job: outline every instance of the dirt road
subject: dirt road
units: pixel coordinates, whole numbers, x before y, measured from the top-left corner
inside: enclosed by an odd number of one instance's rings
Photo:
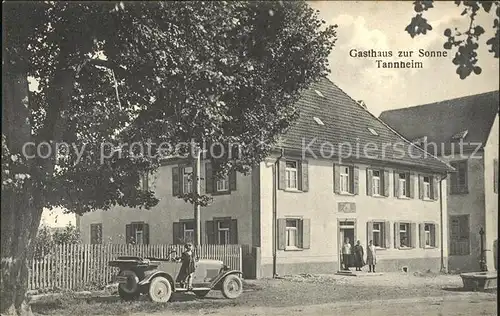
[[[391,315],[418,316],[423,315],[434,316],[455,316],[486,315],[490,316],[497,315],[497,308],[496,299],[490,295],[486,295],[479,293],[473,293],[469,295],[455,295],[442,298],[432,298],[428,297],[420,298],[398,299],[370,301],[345,302],[303,306],[283,307],[249,307],[245,306],[231,307],[227,307],[215,310],[211,309],[201,309],[195,314],[200,315],[209,315],[213,316],[222,315],[247,316],[263,316],[267,315],[288,316],[342,315],[359,316],[382,316]],[[153,314],[133,314],[133,316],[144,316],[148,315],[157,316],[164,316],[177,315],[181,316],[188,315],[192,316],[193,312],[166,311]]]

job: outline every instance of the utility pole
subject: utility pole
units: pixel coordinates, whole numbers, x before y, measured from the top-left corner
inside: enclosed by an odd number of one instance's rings
[[[194,212],[195,228],[194,226],[195,241],[194,239],[195,246],[201,245],[201,226],[200,209],[200,205],[198,202],[198,197],[200,196],[201,188],[201,183],[200,179],[201,177],[200,173],[201,165],[201,150],[196,143],[192,142],[193,146],[195,146],[193,149],[194,158],[193,175],[193,192],[195,199],[194,208]]]

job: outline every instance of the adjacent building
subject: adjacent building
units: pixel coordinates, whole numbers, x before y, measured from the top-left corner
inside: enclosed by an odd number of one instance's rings
[[[481,252],[480,228],[484,230],[484,245],[489,270],[497,270],[496,255],[498,232],[498,194],[499,120],[499,90],[481,94],[474,95],[418,106],[383,112],[380,118],[404,136],[452,165],[456,170],[447,180],[448,205],[447,210],[448,224],[448,267],[450,271],[459,272],[478,271]]]
[[[347,236],[352,244],[359,239],[364,248],[371,239],[378,248],[378,271],[439,270],[447,260],[448,234],[442,229],[448,227],[446,212],[447,172],[454,170],[449,164],[427,153],[401,136],[368,111],[363,103],[355,101],[329,80],[322,79],[303,94],[299,102],[300,118],[283,137],[279,148],[247,175],[233,173],[222,179],[214,180],[212,166],[207,160],[202,163],[202,193],[213,196],[213,203],[201,209],[202,243],[217,244],[241,244],[251,246],[254,277],[302,273],[332,273],[340,269],[340,248]],[[117,206],[107,211],[98,211],[83,215],[78,222],[85,243],[127,243],[172,244],[192,240],[194,228],[193,207],[177,196],[192,191],[190,179],[192,168],[187,161],[170,159],[149,179],[148,185],[160,200],[159,204],[150,210],[140,210]]]

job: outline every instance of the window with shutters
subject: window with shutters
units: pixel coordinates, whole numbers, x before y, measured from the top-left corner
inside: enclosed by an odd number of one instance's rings
[[[341,166],[340,169],[340,192],[343,193],[351,193],[351,189],[350,191],[351,186],[350,167],[345,166]]]
[[[212,220],[206,221],[205,228],[206,235],[206,239],[205,243],[212,244],[238,244],[238,230],[237,219],[233,219],[229,217],[222,218],[215,218]]]
[[[148,224],[141,222],[137,222],[126,225],[127,244],[128,243],[137,244],[149,244],[149,228]]]
[[[96,224],[92,224],[90,225],[91,237],[90,243],[93,244],[102,244],[102,224],[100,223]]]
[[[396,188],[395,193],[398,198],[411,198],[412,196],[412,192],[411,192],[413,187],[411,182],[412,180],[411,176],[409,172],[395,172],[395,184],[394,182],[395,188]]]
[[[289,189],[298,189],[298,165],[297,161],[293,161],[287,160],[286,163],[286,170],[285,168],[286,176],[286,188]]]
[[[183,188],[182,186],[183,192],[183,194],[188,194],[192,192],[192,181],[193,168],[191,167],[187,167],[183,168],[182,180]]]
[[[380,169],[372,169],[366,168],[367,186],[367,195],[370,196],[380,197],[383,196],[389,196],[389,171]]]
[[[469,215],[454,215],[450,217],[449,225],[450,229],[450,247],[449,251],[450,255],[470,255],[470,232]]]
[[[194,238],[195,222],[193,219],[182,219],[178,222],[174,222],[173,225],[173,243],[176,244],[183,244],[189,242],[194,242]]]
[[[343,195],[344,194],[349,195],[354,194],[358,194],[359,171],[358,167],[354,166],[338,165],[334,165],[334,193]]]
[[[466,159],[465,161],[458,161],[452,162],[449,164],[457,170],[455,172],[451,173],[450,178],[450,194],[464,194],[468,193],[468,167]]]
[[[367,221],[367,246],[371,240],[374,246],[379,249],[384,249],[390,247],[390,223],[382,220]]]
[[[278,219],[278,230],[279,228],[278,243],[279,243],[278,248],[280,250],[295,250],[310,249],[310,219],[296,218],[290,217],[292,218],[282,218]]]
[[[403,248],[412,246],[411,245],[410,242],[410,235],[409,231],[410,226],[409,223],[399,223],[399,239],[400,243],[399,247]]]
[[[436,225],[432,223],[422,223],[423,227],[420,231],[420,238],[422,245],[421,243],[422,248],[433,248],[437,246],[436,243]]]

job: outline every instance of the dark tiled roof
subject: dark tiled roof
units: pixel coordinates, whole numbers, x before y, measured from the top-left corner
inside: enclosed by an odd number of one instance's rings
[[[313,84],[311,88],[304,92],[299,102],[300,118],[288,131],[283,137],[281,147],[285,149],[285,156],[287,151],[303,151],[308,145],[312,141],[316,138],[312,145],[308,147],[318,158],[328,156],[333,149],[334,154],[331,159],[337,160],[339,155],[338,147],[343,143],[350,144],[353,154],[348,158],[342,160],[363,161],[404,166],[441,172],[453,170],[449,165],[412,144],[364,108],[334,84],[326,78],[322,78],[318,83]],[[342,156],[349,152],[347,145],[343,145]],[[325,125],[320,125],[313,118],[318,117]],[[367,143],[371,143],[366,152],[362,149]],[[321,147],[324,143],[323,149],[324,155],[321,155]],[[369,129],[373,130],[377,135],[372,134]]]
[[[383,112],[380,116],[381,119],[408,139],[412,140],[418,138],[427,136],[427,143],[433,143],[437,144],[436,155],[447,154],[452,154],[450,149],[454,148],[454,154],[459,150],[459,144],[460,140],[453,140],[453,136],[458,135],[463,132],[468,131],[463,141],[464,145],[463,147],[464,151],[473,150],[478,146],[476,144],[485,144],[490,133],[495,118],[499,111],[499,90],[485,93],[447,100],[434,103],[387,111]],[[428,152],[435,146],[428,145]]]

